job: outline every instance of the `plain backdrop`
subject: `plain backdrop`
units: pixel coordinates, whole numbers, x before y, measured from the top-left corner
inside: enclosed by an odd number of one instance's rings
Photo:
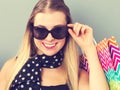
[[[69,7],[70,8],[73,20],[73,22],[79,22],[85,24],[86,24],[92,27],[94,31],[94,36],[96,41],[98,42],[104,39],[105,38],[109,38],[114,35],[118,43],[119,41],[120,43],[120,0],[65,0],[66,3]],[[15,56],[20,46],[24,33],[28,19],[34,6],[37,2],[39,0],[0,0],[0,69],[6,61],[7,60],[12,57]],[[51,20],[50,22],[52,22]]]

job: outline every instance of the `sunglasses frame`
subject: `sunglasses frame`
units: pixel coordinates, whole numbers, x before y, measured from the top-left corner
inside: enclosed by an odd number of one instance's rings
[[[47,34],[51,33],[52,37],[56,39],[62,39],[68,36],[69,35],[68,30],[69,27],[66,25],[62,25],[64,26],[56,26],[50,30],[46,29],[48,28],[37,26],[33,26],[33,37],[40,40],[46,39],[45,38],[49,35]],[[63,32],[60,32],[61,30]],[[60,31],[59,30],[60,28]],[[43,31],[43,32],[42,33],[42,31]],[[44,33],[44,34],[43,35],[43,33]],[[41,34],[41,35],[40,36],[40,34]]]

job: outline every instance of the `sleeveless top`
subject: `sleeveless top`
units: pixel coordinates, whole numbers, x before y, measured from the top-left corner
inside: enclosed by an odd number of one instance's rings
[[[38,59],[40,59],[39,56],[36,56],[34,59],[32,58],[27,61],[15,77],[10,86],[9,90],[69,90],[69,88],[67,84],[52,86],[43,86],[40,84],[41,80],[40,76],[41,74],[41,70],[43,70],[39,67],[41,67],[39,63],[40,62],[42,62]],[[55,58],[56,62],[58,62],[57,58],[56,60]],[[47,63],[48,63],[48,61],[44,61]],[[52,68],[53,68],[53,66],[49,66]],[[45,66],[44,64],[43,66]]]

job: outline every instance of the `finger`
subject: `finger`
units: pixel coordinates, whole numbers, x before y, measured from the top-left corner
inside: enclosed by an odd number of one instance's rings
[[[78,36],[79,34],[79,29],[78,28],[79,24],[77,23],[75,23],[73,29],[76,35]]]
[[[85,25],[82,25],[82,27],[80,31],[81,34],[85,34],[85,30],[87,29]]]
[[[67,26],[73,28],[74,26],[74,24],[67,24]]]
[[[67,24],[68,28],[69,29],[73,30],[74,24]]]
[[[68,28],[69,31],[69,29],[73,30],[74,24],[67,24]]]
[[[68,31],[72,38],[75,39],[76,37],[76,36],[75,32],[71,29],[69,27]]]
[[[79,35],[80,31],[82,25],[78,23],[74,23],[76,24],[68,24],[68,27],[72,28],[70,27],[74,28],[72,29],[76,35],[77,37]]]
[[[82,24],[77,24],[75,28],[75,31],[77,36],[81,35]]]
[[[93,30],[90,26],[86,25],[85,24],[86,31],[85,29],[84,34],[91,33],[92,33],[92,29]]]

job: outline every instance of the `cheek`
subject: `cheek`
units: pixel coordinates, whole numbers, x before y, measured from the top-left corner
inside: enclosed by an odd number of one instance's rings
[[[66,39],[62,39],[61,41],[60,39],[60,44],[62,48],[65,44],[66,42]]]
[[[38,48],[41,46],[41,41],[39,40],[34,39],[35,46]]]

